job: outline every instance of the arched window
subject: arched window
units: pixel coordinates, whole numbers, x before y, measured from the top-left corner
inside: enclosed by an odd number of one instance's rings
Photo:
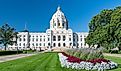
[[[64,27],[64,23],[62,23],[63,28]]]
[[[63,39],[64,42],[66,38],[64,34]]]
[[[71,41],[71,38],[69,38],[69,41]]]
[[[72,44],[73,43],[70,43],[70,47]]]
[[[27,40],[25,39],[24,37],[23,41]]]
[[[53,41],[56,41],[56,36],[53,36]]]
[[[60,29],[60,23],[58,21],[58,26]]]
[[[50,43],[48,43],[48,46],[50,46]]]
[[[62,46],[60,45],[62,44],[58,43],[58,47]]]
[[[61,36],[58,36],[58,41],[62,40],[61,39]]]

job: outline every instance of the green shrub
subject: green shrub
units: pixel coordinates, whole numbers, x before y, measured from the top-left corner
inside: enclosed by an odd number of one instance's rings
[[[121,54],[121,51],[117,52],[120,54]]]
[[[17,54],[18,53],[19,54],[24,52],[22,51],[0,51],[0,56],[7,55]]]
[[[23,53],[26,53],[24,54],[28,53],[32,53],[36,51],[37,50],[23,50]]]
[[[116,50],[110,50],[110,53],[116,53],[116,54],[120,51]]]
[[[103,53],[110,53],[110,50],[105,49],[104,48]]]

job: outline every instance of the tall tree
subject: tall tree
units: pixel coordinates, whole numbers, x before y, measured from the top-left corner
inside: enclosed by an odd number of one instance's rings
[[[116,47],[120,47],[121,45],[121,7],[116,7],[118,8],[108,10],[108,9],[102,11],[97,15],[93,17],[89,24],[89,34],[86,39],[85,38],[87,44],[92,45],[99,45],[96,47],[101,47],[99,46],[106,47],[108,49],[110,49]]]
[[[15,38],[16,38],[17,34],[17,32],[15,32],[15,29],[11,27],[7,24],[4,24],[4,25],[0,27],[0,44],[3,44],[5,48],[6,51],[7,45],[13,45],[15,42],[16,44],[16,40],[12,40]]]
[[[115,39],[114,44],[115,42],[115,46],[119,47],[119,50],[121,50],[121,7],[120,6],[115,8],[111,18],[110,24],[111,22],[111,27],[114,31],[113,30],[114,35],[113,35]]]

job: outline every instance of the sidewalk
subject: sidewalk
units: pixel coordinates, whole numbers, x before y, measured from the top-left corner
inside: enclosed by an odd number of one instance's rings
[[[104,56],[110,56],[117,57],[121,57],[121,54],[113,54],[107,53],[103,53]]]
[[[4,56],[0,56],[0,63],[3,62],[13,60],[20,58],[26,57],[29,56],[36,55],[34,54],[19,54],[15,55],[10,55]]]

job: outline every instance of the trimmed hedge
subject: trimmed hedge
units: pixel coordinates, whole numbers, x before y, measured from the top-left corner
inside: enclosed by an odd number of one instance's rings
[[[32,53],[37,51],[35,50],[23,50],[23,53],[27,54],[25,53]]]
[[[0,51],[0,56],[7,55],[17,54],[18,53],[19,54],[24,52],[22,51]]]

